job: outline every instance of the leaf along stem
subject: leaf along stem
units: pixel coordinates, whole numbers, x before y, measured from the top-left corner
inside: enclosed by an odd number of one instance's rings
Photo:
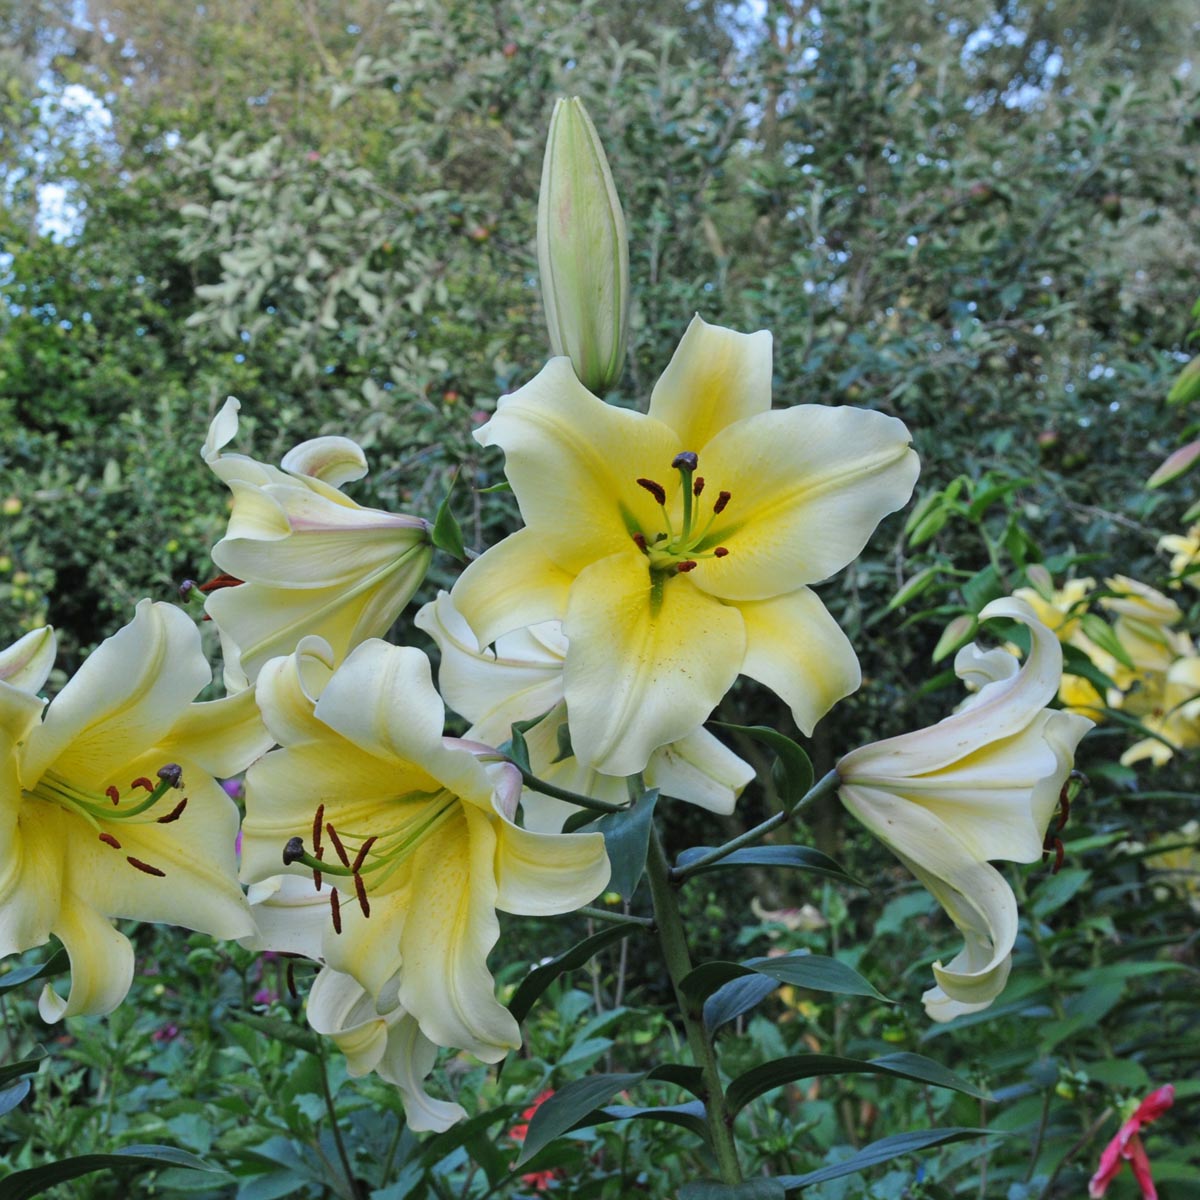
[[[831,770],[813,785],[805,795],[789,810],[779,812],[747,831],[682,867],[670,868],[670,878],[672,882],[679,883],[706,867],[745,847],[756,844],[771,832],[783,825],[800,809],[835,789],[841,780],[836,771]]]
[[[636,925],[648,928],[654,927],[655,923],[653,919],[625,913],[615,912],[591,906],[583,906],[570,915],[579,915],[614,924],[627,925]]]

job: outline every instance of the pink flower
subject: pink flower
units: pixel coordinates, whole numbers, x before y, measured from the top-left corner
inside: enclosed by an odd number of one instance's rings
[[[1141,1190],[1142,1200],[1157,1200],[1157,1192],[1151,1176],[1149,1160],[1139,1135],[1143,1125],[1158,1119],[1174,1103],[1174,1087],[1169,1084],[1154,1091],[1144,1098],[1130,1118],[1123,1123],[1118,1132],[1102,1153],[1098,1169],[1089,1184],[1088,1195],[1094,1200],[1104,1195],[1110,1182],[1118,1172],[1122,1161],[1128,1161]]]

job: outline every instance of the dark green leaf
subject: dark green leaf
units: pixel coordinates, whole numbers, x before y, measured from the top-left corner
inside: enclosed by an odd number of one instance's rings
[[[29,1079],[21,1079],[0,1090],[0,1117],[18,1106],[28,1094],[31,1089],[31,1085]],[[4,1183],[0,1182],[0,1191]]]
[[[568,971],[581,967],[603,948],[635,932],[642,931],[646,927],[634,924],[613,924],[603,928],[547,962],[533,969],[519,984],[508,1005],[509,1010],[518,1022],[523,1021],[536,1001],[557,978]]]
[[[813,786],[814,774],[811,762],[806,752],[797,743],[776,730],[765,726],[742,726],[720,722],[714,722],[720,727],[734,731],[766,745],[776,753],[777,760],[772,769],[772,776],[784,809],[791,812]]]
[[[302,1026],[281,1018],[263,1014],[247,1013],[240,1013],[237,1018],[239,1023],[266,1035],[272,1039],[311,1053],[317,1053],[318,1049],[319,1036],[306,1026]]]
[[[733,1185],[712,1181],[699,1181],[683,1185],[679,1192],[679,1200],[784,1200],[786,1193],[783,1185],[779,1179],[760,1178]]]
[[[556,732],[557,744],[557,753],[552,763],[558,763],[573,756],[573,751],[570,733],[569,724],[564,721],[558,727]]]
[[[609,888],[629,900],[643,875],[654,810],[658,796],[658,789],[649,789],[630,807],[619,812],[606,814],[593,827],[603,833],[612,871]]]
[[[727,982],[751,972],[766,976],[780,983],[839,994],[868,996],[886,1002],[886,998],[856,971],[838,960],[823,956],[799,952],[774,958],[756,958],[737,963],[718,960],[704,963],[694,969],[681,982],[681,989],[695,1000],[708,996]]]
[[[570,1082],[553,1094],[537,1108],[531,1120],[517,1165],[521,1166],[542,1148],[564,1133],[576,1127],[595,1109],[602,1107],[615,1095],[635,1086],[646,1078],[649,1072],[594,1075]]]
[[[938,1063],[915,1054],[899,1053],[867,1061],[825,1054],[809,1054],[790,1056],[766,1063],[747,1071],[732,1082],[727,1089],[727,1098],[731,1111],[735,1113],[752,1100],[777,1087],[800,1080],[832,1075],[855,1074],[873,1074],[896,1077],[943,1087],[982,1099],[989,1096]]]
[[[990,1130],[955,1127],[945,1129],[909,1132],[885,1138],[871,1144],[848,1159],[800,1176],[781,1176],[778,1181],[785,1186],[785,1194],[791,1195],[813,1185],[849,1175],[929,1147],[988,1136]]]
[[[426,1171],[477,1137],[479,1132],[499,1123],[512,1124],[526,1106],[511,1104],[505,1104],[490,1108],[486,1111],[459,1123],[442,1133],[426,1140],[420,1145],[420,1161]]]
[[[69,968],[69,958],[65,948],[59,947],[44,961],[15,969],[0,977],[0,995],[22,986],[30,981],[64,972]]]
[[[38,1047],[36,1052],[26,1059],[16,1062],[0,1066],[0,1086],[4,1086],[22,1076],[34,1074],[39,1068],[41,1064],[48,1056],[42,1048]]]
[[[834,860],[820,851],[808,847],[792,845],[766,845],[737,850],[721,859],[696,870],[697,876],[713,871],[745,867],[768,867],[802,870],[862,887],[866,886],[849,874]],[[712,847],[692,847],[680,854],[675,866],[683,868],[712,852]]]
[[[767,976],[753,973],[731,980],[721,985],[704,1001],[703,1020],[708,1032],[713,1033],[722,1026],[749,1011],[774,991],[779,985],[777,981]]]
[[[703,1102],[696,1100],[678,1105],[642,1107],[628,1106],[607,1106],[597,1110],[574,1128],[581,1128],[610,1121],[637,1120],[653,1120],[687,1129],[703,1140],[708,1141],[708,1128]]]
[[[1004,594],[1006,590],[1002,584],[995,568],[989,565],[979,571],[962,585],[962,591],[965,603],[973,612],[978,612],[991,601]]]
[[[440,504],[432,527],[431,538],[434,546],[450,554],[461,562],[466,562],[466,556],[461,529],[450,507],[450,499],[458,477],[456,472],[446,496]]]
[[[0,1182],[0,1200],[27,1200],[62,1182],[100,1170],[143,1170],[166,1167],[181,1167],[212,1172],[218,1170],[197,1157],[173,1147],[149,1145],[133,1145],[109,1154],[88,1154],[11,1173]]]

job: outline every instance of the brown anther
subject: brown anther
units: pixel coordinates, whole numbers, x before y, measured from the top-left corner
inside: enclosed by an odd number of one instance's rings
[[[330,900],[331,918],[335,933],[340,934],[342,932],[339,896],[337,889],[335,888],[330,890]]]
[[[244,581],[237,577],[226,573],[221,573],[203,584],[197,585],[200,591],[205,594],[225,588],[241,585]]]
[[[352,871],[357,874],[361,868],[371,848],[377,840],[377,835],[372,835],[363,842],[355,858],[351,867]]]
[[[113,848],[119,850],[122,848],[120,843],[111,833],[103,832],[98,835],[100,841]]]
[[[325,805],[319,804],[314,817],[312,838],[314,847],[314,856],[320,858],[322,850],[321,843],[321,833],[324,817]]]
[[[340,860],[345,867],[349,868],[351,864],[348,854],[337,833],[332,824],[327,822],[325,826],[326,831]]]
[[[319,891],[322,886],[322,874],[320,870],[316,868],[313,868],[313,877],[315,889]]]
[[[354,874],[353,876],[357,898],[364,917],[370,917],[370,907],[364,882],[360,874]]]
[[[698,457],[696,453],[691,451],[683,451],[676,455],[672,462],[672,467],[676,469],[694,471],[698,465]]]
[[[714,514],[719,514],[724,511],[731,498],[731,493],[727,491],[720,491],[714,504],[713,509]]]
[[[105,795],[110,799],[114,806],[118,806],[120,803],[120,794],[115,785],[108,787],[105,791]]]
[[[703,491],[705,486],[705,478],[697,476],[693,482],[692,491],[694,497],[699,497]]]
[[[305,851],[302,837],[296,836],[291,838],[286,843],[282,855],[283,865],[290,865],[305,857]]]
[[[1070,813],[1070,802],[1067,793],[1067,789],[1065,785],[1060,794],[1059,801],[1060,812],[1057,824],[1056,829],[1061,831],[1066,825],[1068,821]]]
[[[182,769],[178,764],[170,763],[160,768],[156,773],[159,780],[165,782],[174,789],[179,789],[183,787]]]
[[[676,570],[680,573],[686,573],[695,569],[698,564],[695,560],[684,560],[676,564]]]
[[[156,877],[165,877],[165,872],[132,856],[126,856],[126,861],[132,866],[144,873]]]
[[[631,535],[633,541],[640,551],[645,553],[647,548],[645,536],[642,533],[638,532]]]
[[[286,986],[291,997],[295,1000],[299,999],[295,978],[295,960],[288,962],[286,970]]]
[[[188,803],[188,797],[184,797],[175,807],[172,811],[164,816],[157,819],[157,823],[171,823],[179,819],[183,813]]]
[[[1054,865],[1050,868],[1051,874],[1057,874],[1063,865],[1065,854],[1064,843],[1056,836],[1048,832],[1043,844],[1043,857],[1047,858],[1052,850],[1055,855]]]
[[[659,505],[665,505],[666,497],[665,490],[663,486],[652,480],[644,478],[637,478],[636,483],[651,494]]]
[[[729,550],[723,546],[718,546],[713,551],[713,556],[717,558],[723,558],[729,554]]]
[[[131,781],[130,787],[138,787],[142,788],[148,792],[154,792],[155,786],[151,780],[145,777],[140,777]]]

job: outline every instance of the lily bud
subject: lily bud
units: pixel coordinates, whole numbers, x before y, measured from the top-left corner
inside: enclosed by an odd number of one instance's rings
[[[558,99],[552,114],[543,166],[538,209],[538,259],[543,301],[553,354],[569,356],[577,378],[592,392],[602,396],[620,376],[624,364],[629,300],[629,260],[626,227],[621,205],[600,139],[580,99]]]

